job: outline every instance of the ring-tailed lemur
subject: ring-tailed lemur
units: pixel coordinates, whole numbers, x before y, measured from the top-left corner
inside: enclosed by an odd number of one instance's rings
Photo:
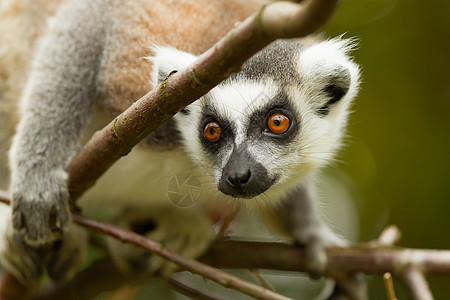
[[[119,225],[146,235],[189,257],[196,257],[205,250],[213,238],[208,210],[233,206],[256,208],[283,232],[305,246],[310,272],[321,272],[325,263],[325,248],[343,243],[321,219],[314,191],[314,173],[331,160],[341,143],[350,105],[358,90],[359,68],[348,55],[352,42],[338,38],[325,41],[309,38],[300,40],[280,40],[273,43],[249,60],[240,72],[233,75],[200,99],[187,107],[149,136],[128,155],[117,162],[79,202],[86,214],[98,213]],[[0,256],[4,267],[24,282],[37,278],[45,267],[53,279],[67,278],[75,273],[82,257],[85,235],[70,224],[66,167],[84,139],[171,73],[184,68],[221,36],[238,20],[242,20],[261,5],[261,1],[189,1],[39,0],[39,5],[53,8],[46,11],[50,24],[38,32],[39,37],[31,54],[18,47],[22,75],[27,83],[12,82],[14,88],[22,88],[20,118],[10,152],[10,192],[13,196],[12,211],[2,206]],[[109,240],[112,256],[121,268],[127,270],[170,270],[162,259],[142,255],[141,250]],[[167,199],[178,195],[167,190],[172,179],[196,177],[202,194],[196,196],[197,203],[189,208],[178,208]],[[0,31],[15,31],[10,20],[20,21],[25,15],[16,12],[12,17],[0,19]],[[46,257],[38,257],[34,247],[58,241]],[[4,87],[0,107],[11,107],[14,99],[7,98]],[[11,0],[2,2],[4,15],[10,7],[26,1]],[[4,71],[9,64],[0,58],[0,67]],[[10,134],[2,133],[3,144]],[[2,44],[3,49],[14,46]]]

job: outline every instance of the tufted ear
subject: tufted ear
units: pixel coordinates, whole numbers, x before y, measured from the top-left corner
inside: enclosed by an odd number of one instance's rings
[[[145,58],[153,63],[152,67],[151,80],[152,85],[155,86],[164,80],[171,72],[180,70],[188,65],[194,61],[198,57],[189,53],[182,51],[176,49],[172,47],[165,47],[155,46],[151,48],[155,55]]]
[[[333,107],[343,100],[348,103],[353,99],[358,90],[360,73],[359,66],[353,62],[348,53],[354,46],[354,41],[338,38],[329,40],[313,45],[300,54],[299,66],[299,70],[303,83],[303,88],[309,91],[309,95],[315,95],[313,102],[317,114],[321,116],[325,116],[329,114]]]
[[[352,79],[349,69],[341,65],[335,65],[332,69],[329,76],[325,80],[325,86],[323,87],[323,91],[326,95],[328,97],[328,101],[317,109],[317,113],[321,115],[327,115],[329,112],[331,107],[342,99],[349,91]]]

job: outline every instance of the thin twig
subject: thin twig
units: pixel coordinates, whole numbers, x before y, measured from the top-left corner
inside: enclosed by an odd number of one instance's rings
[[[402,271],[399,277],[404,284],[411,300],[433,300],[434,298],[429,287],[428,283],[425,278],[421,269],[422,266],[412,264]]]
[[[395,293],[392,276],[391,273],[387,272],[383,275],[383,276],[386,292],[388,299],[389,300],[397,300]]]
[[[287,300],[288,298],[261,287],[245,281],[220,270],[214,268],[194,260],[185,258],[174,252],[164,247],[158,243],[150,240],[133,232],[128,231],[94,220],[79,215],[73,214],[73,221],[77,224],[94,231],[108,235],[124,242],[128,242],[158,255],[170,261],[175,263],[182,268],[192,273],[200,275],[205,278],[209,279],[225,287],[234,289],[252,297],[259,299],[272,299]]]
[[[259,284],[260,285],[263,287],[272,291],[275,291],[274,287],[264,278],[258,269],[249,269],[250,272]]]
[[[399,242],[401,238],[401,233],[397,226],[393,225],[391,225],[386,228],[382,232],[377,240],[378,246],[391,246],[399,243]]]

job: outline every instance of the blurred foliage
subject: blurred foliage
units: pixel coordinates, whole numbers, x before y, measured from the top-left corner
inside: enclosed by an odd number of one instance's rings
[[[349,142],[341,157],[339,168],[348,173],[354,183],[358,195],[356,200],[360,215],[362,241],[374,238],[386,224],[397,224],[403,232],[402,245],[407,247],[450,249],[450,73],[450,1],[442,0],[423,1],[415,0],[406,1],[392,0],[347,0],[342,2],[338,11],[326,29],[327,35],[334,36],[346,32],[347,37],[359,37],[359,47],[354,53],[355,59],[362,66],[363,80],[360,95],[356,101],[348,132]],[[432,280],[431,287],[437,299],[446,299],[450,293],[450,278]],[[380,291],[373,299],[384,299],[381,280],[375,279],[379,284],[372,284],[372,289]]]

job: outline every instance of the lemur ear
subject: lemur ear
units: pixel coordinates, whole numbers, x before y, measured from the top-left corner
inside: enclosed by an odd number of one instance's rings
[[[345,99],[343,107],[347,107],[358,91],[360,71],[358,65],[354,63],[348,54],[355,46],[355,41],[350,39],[343,39],[340,37],[334,39],[328,40],[314,45],[308,48],[300,54],[299,61],[299,70],[302,80],[302,87],[310,96],[310,100],[315,107],[316,113],[321,116],[326,116],[341,102]]]
[[[328,115],[331,106],[341,100],[348,92],[350,87],[351,81],[351,74],[348,68],[341,65],[336,65],[325,80],[326,84],[323,90],[329,100],[325,104],[318,108],[317,113],[321,115]]]
[[[180,70],[187,66],[194,61],[197,57],[189,53],[178,50],[172,47],[165,47],[155,46],[151,48],[155,55],[150,57],[146,57],[146,59],[152,62],[151,82],[153,86],[155,86],[163,81],[171,72]]]

